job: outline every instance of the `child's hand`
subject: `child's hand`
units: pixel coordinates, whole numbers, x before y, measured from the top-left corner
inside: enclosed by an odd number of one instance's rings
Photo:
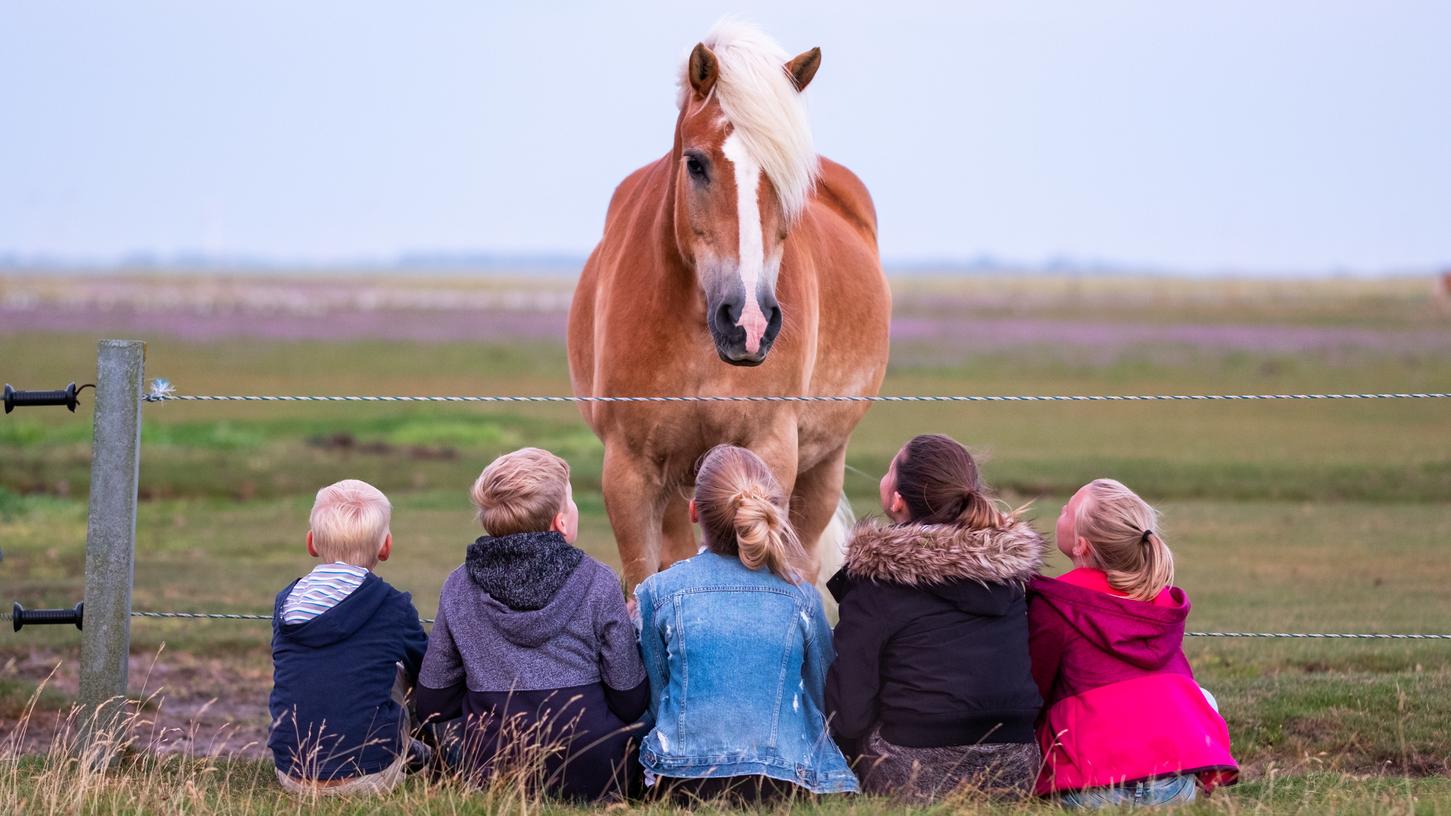
[[[643,622],[640,614],[638,600],[632,596],[626,599],[626,608],[628,617],[637,638],[638,638],[643,630]]]

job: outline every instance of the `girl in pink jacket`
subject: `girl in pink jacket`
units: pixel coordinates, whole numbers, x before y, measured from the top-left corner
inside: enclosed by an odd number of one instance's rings
[[[1190,602],[1182,589],[1173,586],[1173,556],[1158,531],[1158,512],[1120,482],[1101,478],[1081,488],[1063,509],[1057,523],[1057,545],[1076,568],[1056,579],[1037,577],[1029,587],[1030,650],[1033,674],[1046,704],[1036,731],[1045,762],[1035,787],[1039,795],[1055,795],[1067,806],[1158,804],[1193,800],[1198,786],[1207,791],[1237,780],[1226,724],[1197,683],[1181,648]]]

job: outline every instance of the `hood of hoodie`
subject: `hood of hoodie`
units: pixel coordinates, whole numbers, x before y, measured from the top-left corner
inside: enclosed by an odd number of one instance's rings
[[[1045,548],[1044,539],[1025,522],[1019,521],[1003,528],[973,530],[955,525],[919,524],[892,524],[879,519],[866,519],[856,524],[845,557],[845,571],[852,580],[868,580],[917,588],[940,597],[969,613],[1005,615],[1015,599],[1021,599],[1022,587],[1036,575],[1042,566]]]
[[[370,571],[359,586],[338,604],[310,620],[300,623],[285,623],[282,616],[285,601],[298,581],[292,582],[278,594],[275,601],[274,612],[275,627],[280,636],[312,649],[328,646],[350,637],[361,627],[369,623],[380,605],[386,601],[395,590]]]
[[[498,537],[482,536],[468,547],[465,563],[470,580],[494,599],[513,611],[533,611],[545,608],[577,568],[584,555],[582,551],[568,544],[560,533],[549,531],[522,533]]]
[[[490,622],[485,624],[511,643],[528,648],[537,647],[555,636],[573,620],[587,597],[591,578],[588,570],[581,568],[587,560],[582,551],[570,545],[557,532],[530,532],[498,537],[483,536],[469,546],[464,567],[470,583],[483,593],[478,599],[473,613]]]
[[[1066,624],[1094,646],[1140,668],[1157,669],[1180,653],[1187,619],[1191,606],[1186,594],[1179,587],[1169,587],[1167,591],[1172,604],[1163,606],[1115,596],[1096,590],[1045,577],[1038,577],[1030,584],[1029,591],[1038,601],[1049,605],[1062,616]]]

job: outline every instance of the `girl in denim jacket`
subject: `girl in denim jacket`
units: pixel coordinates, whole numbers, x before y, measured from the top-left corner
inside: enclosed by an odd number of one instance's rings
[[[773,798],[799,789],[813,793],[856,792],[858,782],[828,732],[823,703],[825,676],[833,657],[831,632],[817,591],[801,578],[806,556],[788,521],[786,496],[765,464],[748,449],[719,445],[702,458],[689,515],[701,528],[704,546],[699,554],[647,579],[635,590],[641,622],[641,646],[651,690],[650,712],[655,723],[639,751],[649,785],[677,797],[708,797],[725,793],[744,798]]]

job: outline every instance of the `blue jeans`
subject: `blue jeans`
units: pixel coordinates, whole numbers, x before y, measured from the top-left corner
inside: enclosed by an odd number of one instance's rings
[[[1061,794],[1059,800],[1062,805],[1069,808],[1135,805],[1160,805],[1191,802],[1195,799],[1197,791],[1195,778],[1189,774],[1136,782],[1117,786],[1090,788]]]

